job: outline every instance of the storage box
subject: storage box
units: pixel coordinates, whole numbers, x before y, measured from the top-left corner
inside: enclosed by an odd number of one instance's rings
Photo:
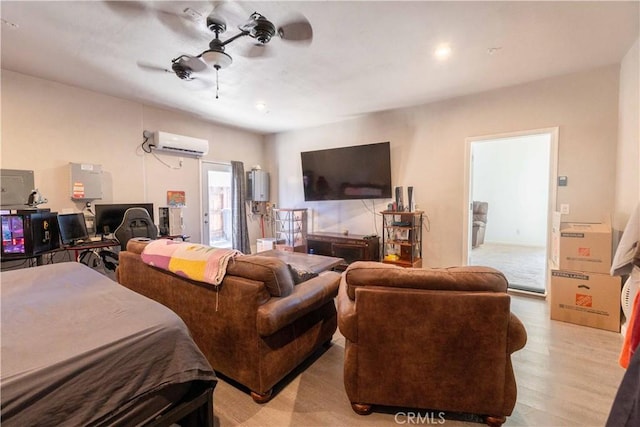
[[[580,271],[608,274],[611,268],[612,254],[612,233],[610,221],[607,219],[601,223],[578,223],[560,222],[560,214],[556,212],[553,217],[552,226],[551,256],[553,264],[557,265],[559,270]]]
[[[276,238],[260,238],[262,239],[257,239],[257,245],[256,249],[257,253],[274,249],[276,244],[277,240]]]
[[[559,270],[551,270],[550,293],[550,305],[551,319],[558,320],[611,331],[619,332],[620,326],[620,311],[621,281],[620,277],[614,277],[605,274]]]

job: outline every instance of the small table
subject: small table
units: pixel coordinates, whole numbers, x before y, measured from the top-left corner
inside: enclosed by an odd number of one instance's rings
[[[298,268],[316,273],[320,273],[324,271],[330,270],[345,263],[345,259],[335,257],[286,251],[276,250],[270,250],[256,253],[255,255],[280,258],[284,262],[292,265]]]

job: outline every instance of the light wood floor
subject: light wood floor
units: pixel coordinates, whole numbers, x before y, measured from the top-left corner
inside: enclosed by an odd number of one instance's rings
[[[528,333],[527,346],[512,356],[518,387],[518,399],[513,415],[507,419],[505,426],[603,426],[624,371],[617,363],[622,337],[616,333],[550,320],[547,304],[544,300],[522,296],[512,296],[512,310],[524,323]],[[221,379],[214,392],[214,412],[216,427],[243,426],[305,426],[386,426],[409,423],[401,415],[397,419],[393,409],[361,417],[352,411],[343,386],[343,364],[344,338],[337,333],[330,347],[288,378],[271,401],[263,405],[255,404],[246,392]],[[446,419],[444,426],[480,426],[471,418],[457,415],[455,419]],[[468,388],[474,388],[471,379]]]

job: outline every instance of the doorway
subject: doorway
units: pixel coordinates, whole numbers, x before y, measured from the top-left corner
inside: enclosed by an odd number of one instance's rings
[[[468,171],[469,175],[467,199],[468,203],[466,261],[467,265],[483,265],[493,267],[503,272],[507,278],[511,289],[545,295],[547,286],[547,261],[549,257],[549,243],[551,214],[555,209],[555,194],[557,143],[557,129],[540,130],[473,138],[467,140]]]
[[[231,190],[232,182],[232,172],[230,164],[209,162],[202,161],[202,168],[203,232],[203,244],[220,248],[232,248],[232,194]]]

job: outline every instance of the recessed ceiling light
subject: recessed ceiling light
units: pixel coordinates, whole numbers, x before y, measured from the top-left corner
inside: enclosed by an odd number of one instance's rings
[[[438,46],[434,52],[434,54],[438,59],[442,60],[446,59],[450,56],[452,51],[450,46],[446,44],[445,44]]]
[[[18,29],[19,27],[19,25],[9,21],[5,19],[0,18],[0,22],[5,25],[13,29]]]
[[[257,102],[255,105],[255,107],[259,112],[266,113],[267,111],[267,106],[265,102]]]

